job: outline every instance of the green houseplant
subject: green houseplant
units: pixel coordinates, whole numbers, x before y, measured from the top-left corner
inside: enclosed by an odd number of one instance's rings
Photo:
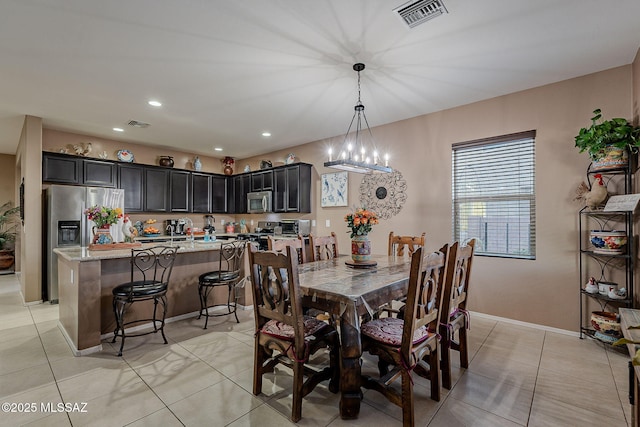
[[[15,241],[17,230],[17,224],[18,214],[20,209],[19,206],[13,207],[11,202],[9,201],[0,206],[0,270],[5,270],[9,268],[13,265],[15,258],[13,248],[10,244]]]
[[[628,154],[633,154],[637,153],[640,147],[640,128],[633,125],[627,119],[621,118],[614,118],[607,120],[602,120],[602,113],[600,109],[593,110],[594,115],[591,119],[592,124],[587,128],[581,128],[578,134],[575,138],[575,146],[579,148],[581,152],[587,151],[593,162],[603,162],[603,167],[621,166],[626,163]]]

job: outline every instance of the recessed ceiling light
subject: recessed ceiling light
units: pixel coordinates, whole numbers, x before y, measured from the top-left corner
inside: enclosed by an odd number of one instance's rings
[[[214,148],[214,150],[219,152],[223,151],[223,149],[219,147],[215,147],[217,148]]]
[[[266,137],[270,137],[271,135],[271,133],[269,132],[264,132],[263,131],[262,136]]]
[[[148,104],[155,107],[158,107],[162,106],[162,103],[158,101],[154,100],[150,100],[149,102],[148,100]]]
[[[120,132],[124,132],[124,129],[116,127],[115,128],[114,126],[113,131]]]

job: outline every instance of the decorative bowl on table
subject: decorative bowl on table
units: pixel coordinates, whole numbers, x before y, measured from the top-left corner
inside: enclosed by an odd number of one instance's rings
[[[627,236],[625,231],[608,230],[590,230],[590,241],[594,248],[592,252],[601,254],[618,255],[626,252]]]
[[[616,313],[601,311],[594,311],[591,315],[591,325],[595,328],[596,332],[616,338],[621,337],[621,328],[620,323],[618,317]]]

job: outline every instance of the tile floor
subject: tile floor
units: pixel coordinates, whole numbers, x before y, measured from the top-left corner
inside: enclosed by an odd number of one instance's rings
[[[48,304],[23,307],[16,277],[0,275],[0,402],[36,405],[35,412],[0,413],[0,426],[82,426],[93,425],[116,426],[257,426],[264,427],[289,425],[291,376],[282,368],[264,382],[264,395],[255,397],[251,393],[253,328],[252,311],[242,311],[239,325],[231,317],[211,318],[206,332],[201,327],[203,322],[192,318],[168,324],[165,331],[171,343],[165,346],[156,334],[127,341],[123,358],[116,357],[116,349],[105,341],[103,352],[74,358],[57,325],[57,306]],[[627,357],[615,351],[608,351],[593,341],[473,316],[471,323],[471,362],[468,370],[454,369],[455,386],[449,391],[444,390],[440,403],[428,399],[428,381],[418,377],[416,381],[417,426],[625,426],[630,424],[630,406],[627,399]],[[322,383],[303,401],[303,418],[298,425],[311,426],[401,426],[401,411],[373,391],[366,391],[358,420],[341,421],[338,411],[339,395],[331,394]],[[43,411],[42,405],[59,403],[65,403],[76,412]],[[375,365],[366,357],[363,369],[375,369]]]

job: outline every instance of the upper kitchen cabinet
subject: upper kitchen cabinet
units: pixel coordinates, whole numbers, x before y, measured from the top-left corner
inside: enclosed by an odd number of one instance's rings
[[[212,192],[211,188],[212,182],[212,176],[208,174],[194,172],[192,175],[191,192],[192,196],[192,211],[196,213],[211,213],[211,208]]]
[[[169,202],[169,170],[150,167],[144,167],[144,212],[168,212],[170,207]]]
[[[170,170],[170,212],[189,212],[190,208],[191,192],[190,193],[191,177],[191,173],[186,171]]]
[[[264,171],[256,172],[251,173],[251,192],[265,191],[269,191],[273,190],[273,170]]]
[[[243,214],[247,212],[247,194],[251,189],[251,174],[245,174],[233,176],[229,182],[229,213]]]
[[[66,184],[82,184],[82,158],[61,154],[44,152],[43,154],[42,169],[42,178],[44,182],[48,182]]]
[[[124,189],[124,208],[125,212],[142,212],[144,209],[144,168],[140,166],[128,164],[118,164],[118,188]]]
[[[229,213],[228,198],[228,188],[230,180],[227,176],[221,175],[212,175],[212,184],[211,199],[212,203],[210,212],[215,213]]]
[[[86,159],[82,161],[83,167],[83,185],[94,186],[108,187],[115,188],[117,185],[117,166],[115,163],[96,160]]]
[[[274,212],[288,212],[311,213],[311,171],[312,165],[303,163],[297,164],[278,168],[274,170],[273,208]]]

